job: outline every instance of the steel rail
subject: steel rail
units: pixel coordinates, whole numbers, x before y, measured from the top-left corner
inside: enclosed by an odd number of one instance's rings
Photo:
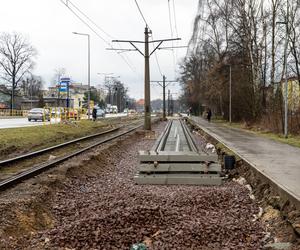
[[[188,145],[191,151],[197,152],[199,151],[196,143],[195,142],[193,137],[190,131],[187,127],[185,123],[180,118],[180,123],[182,127],[185,137],[188,143]]]
[[[56,159],[50,162],[43,163],[25,171],[13,176],[6,179],[0,182],[0,190],[4,190],[22,181],[38,174],[47,170],[52,167],[82,153],[94,147],[105,143],[108,142],[125,135],[143,126],[142,124],[139,125],[126,131],[110,137],[99,141],[82,149],[76,151],[69,154]]]
[[[56,149],[73,144],[74,143],[97,137],[103,135],[114,132],[127,125],[123,125],[118,127],[104,131],[100,132],[95,134],[89,135],[71,140],[63,143],[59,144],[46,148],[32,152],[18,156],[0,161],[0,169],[6,165],[16,162],[20,160],[24,160],[24,159],[39,155],[50,151]],[[133,122],[128,125],[133,124],[136,122]]]
[[[91,135],[86,136],[82,137],[69,141],[56,145],[46,148],[32,152],[22,155],[12,158],[0,161],[0,169],[6,165],[28,158],[39,155],[43,153],[48,152],[52,150],[60,148],[74,143],[82,141],[99,136],[104,135],[109,133],[114,132],[120,129],[121,127],[122,126],[115,128]]]
[[[159,143],[158,143],[156,151],[163,151],[165,147],[166,143],[167,140],[173,123],[173,120],[169,120],[169,121],[163,133],[162,134],[162,135],[159,140]]]

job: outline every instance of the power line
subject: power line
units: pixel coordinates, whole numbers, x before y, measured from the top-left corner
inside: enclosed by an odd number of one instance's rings
[[[71,1],[69,0],[65,3],[63,0],[59,0],[77,17],[81,22],[82,22],[91,30],[104,42],[110,46],[112,45],[104,39],[101,35],[99,35],[97,31],[96,31],[84,20],[71,8],[69,8],[71,7],[67,4]]]
[[[171,34],[172,39],[173,37],[173,31],[172,24],[171,15],[170,0],[168,0],[168,4],[169,18],[169,22]]]
[[[160,75],[163,76],[163,74],[159,63],[156,51],[154,53],[156,62]],[[154,40],[153,35],[151,36],[152,42],[153,42]],[[154,45],[154,43],[153,43],[152,43],[153,47],[153,50],[155,48]]]
[[[172,0],[173,6],[174,21],[175,30],[176,34],[176,37],[178,37],[177,21],[176,14],[175,4],[175,0]],[[176,60],[177,62],[177,49],[175,53]],[[178,45],[178,41],[176,44]]]
[[[175,0],[173,0],[173,6],[174,20],[175,29],[176,33],[176,37],[178,37],[177,22],[175,6]]]
[[[149,26],[144,16],[138,3],[137,0],[135,0],[135,2],[141,16],[147,27],[149,27]],[[155,60],[160,74],[161,76],[163,75],[162,72],[158,59],[157,54],[158,53],[154,52],[155,56]],[[153,34],[151,37],[153,43]],[[152,45],[153,45],[153,49],[155,48],[154,46],[154,42]]]
[[[169,18],[169,22],[171,34],[171,38],[173,38],[173,33],[172,20],[171,13],[170,0],[168,0],[168,6]],[[172,50],[173,58],[174,74],[176,74],[176,69],[175,64],[176,66],[175,60],[175,56],[173,48]],[[174,47],[174,43],[172,40],[172,47]]]
[[[73,3],[69,0],[68,0],[68,4],[69,3],[79,12],[85,17],[93,24],[101,31],[106,35],[111,38],[114,39],[114,38],[103,29],[96,23],[87,15],[82,11]]]
[[[79,19],[82,22],[92,31],[105,43],[111,48],[112,48],[112,44],[105,39],[90,25],[82,18],[68,5],[69,3],[80,13],[88,20],[100,30],[104,33],[109,37],[114,38],[106,32],[98,25],[86,14],[82,11],[74,4],[69,0],[66,0],[66,2],[62,1],[64,0],[59,0]],[[127,59],[122,55],[117,53],[132,71],[136,74],[138,74],[135,68],[131,64],[133,63],[130,63],[128,57]],[[119,47],[121,47],[121,46],[118,42]],[[140,78],[140,75],[139,76]]]
[[[135,2],[141,16],[147,27],[149,27],[149,26],[141,10],[137,1],[138,0],[135,0]]]

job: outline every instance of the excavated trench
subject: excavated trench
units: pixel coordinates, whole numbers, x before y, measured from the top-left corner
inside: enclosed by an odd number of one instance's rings
[[[234,156],[236,160],[235,169],[228,171],[229,180],[240,180],[240,183],[250,188],[256,203],[260,208],[261,211],[260,216],[260,220],[268,233],[268,240],[270,247],[266,249],[300,249],[300,211],[298,206],[285,195],[265,177],[258,173],[255,169],[229,149],[208,134],[192,123],[190,123],[191,128],[194,132],[196,134],[215,145],[217,151],[220,158],[223,158],[225,155]]]

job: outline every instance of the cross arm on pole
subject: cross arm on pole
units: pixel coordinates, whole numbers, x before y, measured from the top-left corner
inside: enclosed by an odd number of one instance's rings
[[[162,87],[164,86],[160,83],[163,81],[149,81],[152,83],[156,83],[160,86]]]
[[[150,57],[158,48],[159,50],[160,45],[164,42],[169,41],[181,40],[181,38],[171,38],[173,39],[169,39],[155,40],[148,42],[151,43],[155,43],[157,42],[158,44],[150,54]]]
[[[156,51],[163,42],[164,41],[160,41],[159,43],[150,54],[150,56]]]
[[[182,48],[186,48],[189,46],[172,46],[174,47],[171,46],[169,47],[165,47],[157,48],[160,50],[165,49],[169,49]]]
[[[181,38],[170,38],[172,39],[167,39],[157,40],[149,41],[149,43],[162,42],[166,41],[170,41],[181,40]]]
[[[127,51],[137,51],[143,56],[145,56],[144,53],[140,52],[142,51],[133,43],[145,43],[142,41],[138,41],[122,40],[112,40],[112,42],[120,42],[129,43],[135,48],[133,49],[108,49],[111,50],[115,50],[124,51],[122,52]]]
[[[112,42],[124,42],[131,43],[129,42],[136,43],[146,43],[144,41],[140,41],[126,40],[112,40]]]
[[[136,49],[124,49],[118,48],[120,49],[116,48],[106,48],[106,50],[112,50],[125,51],[136,51]]]
[[[144,53],[143,53],[135,46],[133,42],[129,42],[142,56],[145,56]]]

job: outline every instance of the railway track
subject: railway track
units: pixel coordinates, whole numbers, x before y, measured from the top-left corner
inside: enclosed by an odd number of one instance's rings
[[[40,150],[22,155],[9,159],[0,161],[0,191],[9,188],[26,179],[30,178],[55,166],[71,158],[89,150],[95,147],[123,136],[143,126],[144,125],[139,121],[104,131],[103,132],[75,139],[64,143]]]
[[[150,151],[140,151],[139,153],[140,165],[137,173],[134,178],[137,184],[162,184],[160,185],[172,184],[205,185],[221,185],[222,183],[221,170],[222,172],[221,166],[218,161],[218,155],[215,153],[208,153],[198,149],[192,134],[186,124],[182,119],[169,120],[169,121],[163,132]]]

